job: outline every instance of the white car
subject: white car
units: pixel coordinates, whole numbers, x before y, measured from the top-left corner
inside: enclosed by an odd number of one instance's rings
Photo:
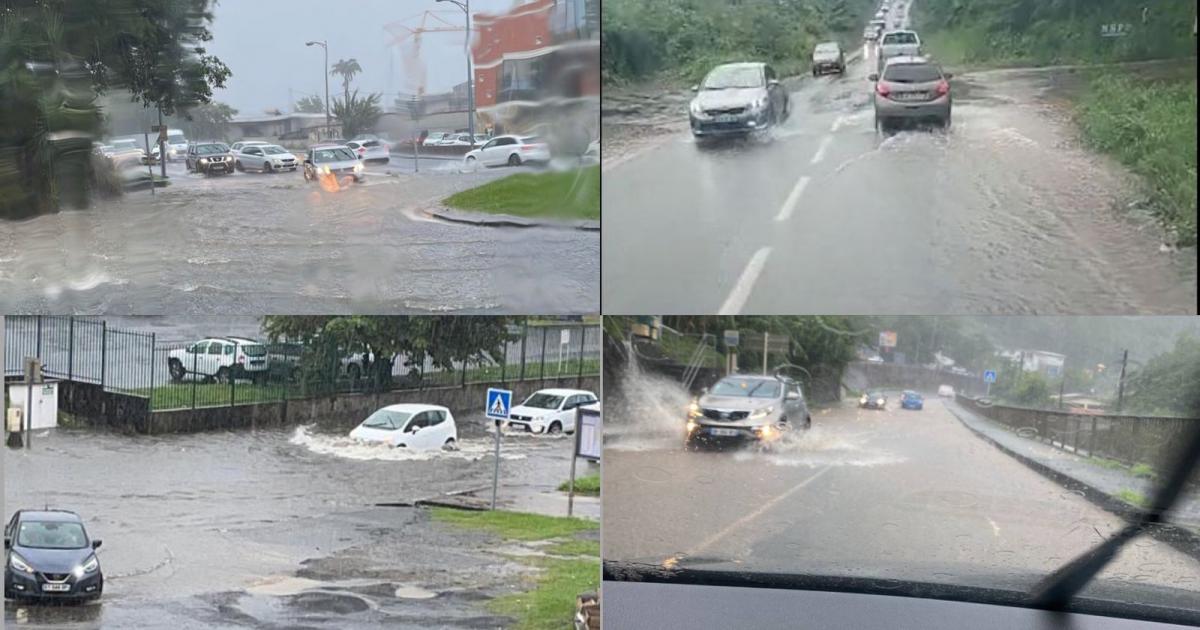
[[[523,428],[526,432],[556,434],[562,432],[571,433],[575,432],[576,407],[596,403],[598,399],[594,393],[586,390],[562,389],[546,389],[537,391],[527,398],[523,403],[512,408],[507,424],[508,428]]]
[[[883,358],[877,355],[872,355],[867,358],[867,362],[871,363],[880,364],[884,363]]]
[[[473,140],[470,134],[463,133],[455,135],[444,141],[440,146],[475,146],[485,143],[475,140]]]
[[[942,397],[955,398],[955,391],[953,387],[949,385],[944,384],[939,386],[938,391],[938,396]]]
[[[298,160],[296,156],[280,145],[269,145],[250,144],[242,146],[240,150],[234,150],[235,167],[239,172],[247,169],[259,170],[265,173],[286,170],[294,172],[298,167]]]
[[[244,378],[257,379],[266,375],[268,368],[268,354],[266,346],[253,339],[234,337],[211,337],[196,342],[186,347],[172,350],[168,353],[168,373],[173,381],[180,382],[190,377],[206,381],[227,382],[231,379]]]
[[[423,450],[455,448],[458,436],[455,421],[450,411],[445,407],[421,404],[395,404],[380,409],[373,413],[349,434],[351,438],[368,442],[386,443],[394,447]]]
[[[453,134],[446,132],[436,132],[428,135],[421,145],[428,147],[431,146],[438,146],[451,137]]]
[[[390,161],[390,150],[388,146],[380,140],[370,139],[360,139],[347,142],[346,146],[350,148],[359,158],[365,162],[381,162],[386,163]]]
[[[244,147],[253,146],[263,146],[271,144],[264,141],[239,141],[230,145],[230,150],[235,153],[241,151]]]
[[[550,153],[548,145],[537,136],[526,136],[504,135],[495,137],[482,146],[467,153],[464,158],[464,167],[468,170],[473,170],[479,166],[518,166],[525,163],[538,162],[544,163],[550,161]]]

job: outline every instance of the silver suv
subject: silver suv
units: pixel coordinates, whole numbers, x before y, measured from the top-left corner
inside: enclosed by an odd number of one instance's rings
[[[720,380],[710,389],[706,390],[691,406],[688,413],[685,447],[693,448],[702,443],[742,443],[751,442],[767,448],[794,426],[806,429],[811,426],[811,418],[799,383],[781,376],[763,375],[731,375]]]

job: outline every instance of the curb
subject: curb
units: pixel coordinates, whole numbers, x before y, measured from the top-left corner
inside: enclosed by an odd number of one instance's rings
[[[592,232],[600,232],[600,221],[584,220],[560,221],[537,219],[531,219],[510,215],[463,212],[440,207],[432,209],[422,209],[421,212],[427,216],[449,222],[485,227],[532,228],[536,227],[577,230]]]
[[[958,410],[946,406],[947,410],[968,430],[998,450],[1010,456],[1034,471],[1069,490],[1080,495],[1093,504],[1119,517],[1128,523],[1136,521],[1140,510],[1087,483],[1061,472],[1013,450],[973,427],[960,416]],[[1142,532],[1197,560],[1200,560],[1200,534],[1193,533],[1182,525],[1165,526],[1158,524],[1143,528]]]

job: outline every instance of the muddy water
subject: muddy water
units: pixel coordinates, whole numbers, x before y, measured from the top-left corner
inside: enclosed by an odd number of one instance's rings
[[[303,426],[287,430],[138,438],[88,431],[50,431],[36,435],[33,450],[5,452],[6,519],[13,509],[50,507],[74,510],[83,516],[91,534],[105,542],[99,553],[106,580],[104,596],[99,603],[59,608],[6,604],[5,619],[12,627],[157,628],[271,627],[366,628],[426,615],[436,627],[462,627],[489,618],[481,602],[520,583],[514,576],[526,569],[499,558],[476,553],[470,536],[429,522],[426,510],[376,504],[403,504],[444,493],[491,487],[492,443],[481,418],[460,418],[462,450],[399,457],[390,449],[354,444],[342,436]],[[559,484],[569,471],[570,440],[506,437],[502,453],[502,502]]]

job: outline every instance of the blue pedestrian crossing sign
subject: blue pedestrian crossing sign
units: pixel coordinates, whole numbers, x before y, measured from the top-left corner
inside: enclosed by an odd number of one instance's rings
[[[495,419],[509,419],[509,415],[511,407],[512,394],[511,390],[489,388],[487,392],[487,400],[485,410],[487,417]]]
[[[996,372],[993,370],[986,370],[983,375],[985,383],[996,383]]]

